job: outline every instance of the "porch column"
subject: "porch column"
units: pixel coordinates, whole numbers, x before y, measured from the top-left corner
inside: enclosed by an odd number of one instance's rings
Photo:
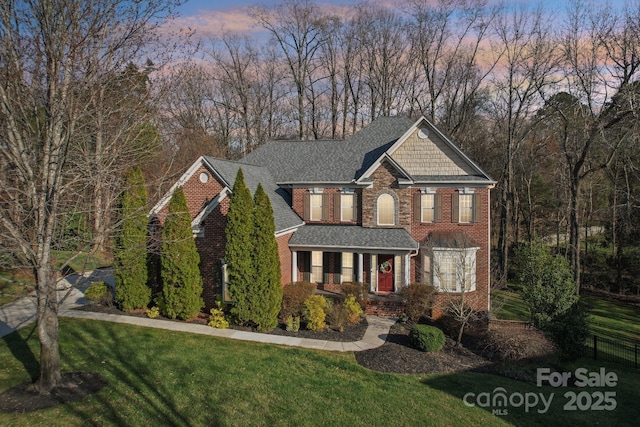
[[[291,268],[291,282],[296,282],[298,278],[297,275],[297,251],[291,251],[291,263],[292,261]]]
[[[404,255],[404,257],[405,262],[404,263],[404,282],[403,286],[408,286],[410,282],[410,254],[408,254]]]
[[[363,253],[357,253],[358,259],[357,281],[357,282],[362,283],[363,279]]]

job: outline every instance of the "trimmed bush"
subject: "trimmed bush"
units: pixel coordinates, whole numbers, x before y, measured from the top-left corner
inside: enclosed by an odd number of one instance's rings
[[[275,227],[273,211],[270,201],[261,184],[259,184],[254,195],[254,229],[253,239],[254,248],[252,253],[255,272],[254,297],[251,313],[250,320],[256,324],[259,331],[271,330],[278,325],[278,316],[281,306],[283,297],[280,262],[277,243],[275,237]]]
[[[286,331],[293,332],[298,332],[300,328],[300,317],[298,316],[288,316],[285,321],[286,329]]]
[[[148,226],[147,211],[147,195],[143,173],[137,168],[129,171],[126,177],[126,189],[121,195],[119,201],[118,218],[120,225],[115,236],[113,252],[114,258],[115,301],[120,309],[124,311],[147,307],[151,301],[151,290],[148,285],[147,254],[147,230]]]
[[[284,286],[282,303],[280,313],[280,317],[284,323],[290,316],[297,317],[301,317],[305,307],[304,305],[306,300],[313,294],[316,288],[315,284],[308,282],[301,281],[290,283]]]
[[[428,316],[430,311],[433,306],[435,289],[431,285],[420,283],[413,283],[399,291],[405,305],[405,312],[409,319],[415,322],[419,321],[423,317]]]
[[[222,308],[222,303],[219,301],[216,302],[217,307],[212,308],[210,311],[210,315],[209,319],[208,326],[219,329],[225,329],[229,327],[229,322],[225,319],[225,314]]]
[[[347,318],[347,323],[352,325],[356,325],[360,323],[362,319],[363,311],[355,296],[353,295],[348,295],[345,299],[343,305],[343,310],[345,311]]]
[[[418,324],[412,327],[409,334],[410,343],[415,348],[421,351],[428,352],[436,352],[441,350],[445,343],[445,336],[442,330],[433,326]]]
[[[199,267],[200,259],[193,236],[191,226],[191,216],[188,209],[186,199],[182,188],[178,188],[174,193],[169,203],[167,215],[162,228],[162,243],[161,266],[162,289],[161,300],[158,305],[162,313],[169,318],[187,319],[197,315],[204,304],[202,297],[203,285]]]
[[[305,300],[304,305],[304,316],[307,321],[307,329],[314,331],[320,331],[326,328],[325,320],[328,307],[327,300],[323,295],[312,295]]]
[[[151,308],[146,310],[146,313],[147,317],[152,319],[158,317],[160,313],[159,307],[155,306]]]
[[[352,294],[356,298],[362,309],[364,310],[368,301],[369,284],[364,283],[360,282],[343,282],[341,285],[341,293],[346,297]]]
[[[111,305],[113,298],[111,288],[103,282],[102,281],[94,283],[87,288],[84,294],[85,298],[94,303],[109,305]]]
[[[331,299],[327,299],[327,305],[325,309],[327,323],[328,323],[331,329],[341,332],[344,332],[344,327],[348,321],[348,313],[345,307],[342,303],[338,302],[334,303]],[[355,304],[359,307],[356,301]]]

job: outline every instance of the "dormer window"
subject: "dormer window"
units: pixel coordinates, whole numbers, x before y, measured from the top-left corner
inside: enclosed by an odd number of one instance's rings
[[[377,203],[377,225],[395,225],[395,201],[392,195],[387,193],[384,193],[378,196]]]

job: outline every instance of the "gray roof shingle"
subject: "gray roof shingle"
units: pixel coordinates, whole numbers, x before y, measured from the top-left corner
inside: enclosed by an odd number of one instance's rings
[[[359,178],[378,158],[414,124],[411,120],[405,117],[396,116],[392,117],[380,117],[375,120],[345,141],[328,140],[298,141],[272,141],[257,149],[244,158],[243,162],[268,167],[277,183],[347,183]]]
[[[418,249],[418,244],[404,228],[366,228],[354,225],[307,225],[299,228],[291,238],[289,242],[289,247],[322,248],[326,249],[330,248],[354,250],[362,249],[369,250],[383,249],[390,250],[414,250]]]
[[[246,164],[205,156],[205,160],[220,176],[226,183],[232,189],[238,170],[242,168],[246,184],[253,195],[260,182],[271,202],[274,213],[276,232],[281,232],[303,224],[302,220],[290,207],[290,197],[286,190],[280,188],[275,182],[268,169],[264,167]]]

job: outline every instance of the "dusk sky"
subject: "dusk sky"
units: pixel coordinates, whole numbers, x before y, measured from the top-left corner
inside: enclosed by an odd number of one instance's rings
[[[269,6],[280,3],[280,0],[190,0],[178,10],[181,14],[180,24],[197,30],[200,34],[212,34],[223,28],[228,30],[249,31],[255,30],[253,22],[247,13],[247,8],[255,4]],[[571,0],[543,0],[541,3],[546,10],[555,14],[562,14]],[[321,0],[316,3],[323,8],[339,7],[354,4],[354,0]],[[506,4],[517,6],[518,4],[533,5],[538,3],[526,0],[507,0]],[[617,8],[623,4],[625,0],[611,0],[607,3]],[[601,5],[604,1],[594,0],[593,4]],[[394,3],[394,0],[386,0],[385,3]]]

